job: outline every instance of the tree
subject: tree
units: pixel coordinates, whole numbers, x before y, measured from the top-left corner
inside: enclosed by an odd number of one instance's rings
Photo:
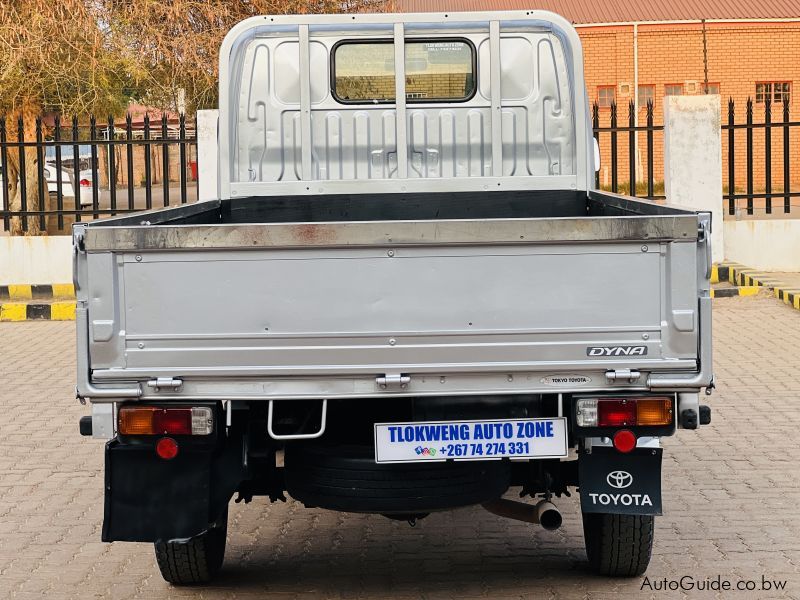
[[[56,0],[0,0],[0,113],[8,117],[9,140],[16,139],[15,119],[22,117],[25,123],[24,136],[27,141],[35,139],[35,118],[44,112],[83,116],[90,113],[121,115],[132,96],[154,107],[192,112],[198,108],[215,106],[217,101],[218,51],[224,35],[237,22],[253,15],[270,14],[381,11],[390,6],[391,0]],[[22,207],[18,182],[24,177],[27,190],[38,190],[38,167],[35,147],[25,149],[25,173],[20,173],[19,152],[8,152],[7,177],[11,211],[18,211]],[[29,211],[41,210],[37,193],[29,193],[26,200]],[[28,234],[40,234],[39,219],[28,217],[26,221]],[[22,219],[15,217],[12,221],[12,234],[23,233]]]
[[[7,116],[9,127],[9,139],[16,140],[16,118],[23,117],[25,140],[35,140],[35,118],[47,110],[69,115],[99,112],[103,114],[118,113],[124,109],[126,88],[138,78],[138,65],[124,49],[118,46],[107,25],[107,13],[102,3],[89,0],[7,0],[0,5],[0,113]],[[7,180],[3,182],[9,189],[10,210],[21,210],[21,201],[18,183],[23,176],[28,190],[36,190],[39,186],[36,148],[26,148],[25,153],[25,173],[20,173],[19,153],[12,150],[8,153]],[[32,235],[41,234],[38,218],[27,218],[27,232]],[[26,197],[29,210],[40,210],[38,194],[30,193]],[[15,217],[12,221],[12,234],[23,233],[22,219]]]
[[[197,109],[217,106],[218,54],[223,38],[231,27],[242,20],[255,15],[384,11],[391,5],[390,0],[130,0],[126,2],[107,0],[113,30],[138,57],[144,77],[141,83],[145,103],[159,108],[177,110],[185,109],[190,113]]]

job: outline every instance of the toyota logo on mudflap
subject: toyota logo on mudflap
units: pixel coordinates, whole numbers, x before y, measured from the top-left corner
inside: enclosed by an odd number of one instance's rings
[[[633,478],[631,474],[625,471],[617,470],[609,473],[606,478],[608,485],[616,489],[623,489],[629,487],[633,482]]]

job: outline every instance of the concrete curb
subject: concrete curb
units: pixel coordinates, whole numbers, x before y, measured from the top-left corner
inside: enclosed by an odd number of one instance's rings
[[[9,302],[0,304],[0,322],[11,322],[41,320],[56,320],[63,321],[75,319],[75,311],[76,303],[73,299],[66,301],[60,301],[36,303],[37,302]]]
[[[800,291],[785,283],[774,278],[771,273],[762,272],[737,263],[723,263],[712,267],[712,283],[727,281],[738,287],[733,289],[755,289],[755,292],[738,294],[734,293],[726,294],[727,289],[716,290],[716,297],[722,297],[732,295],[752,295],[760,289],[770,289],[776,297],[794,308],[800,311]],[[714,297],[714,290],[711,295]]]
[[[50,300],[58,299],[71,300],[75,300],[75,292],[73,283],[60,284],[34,285],[27,284],[5,285],[0,285],[0,301],[7,301]]]
[[[743,286],[741,287],[735,287],[716,289],[711,289],[711,298],[721,298],[737,296],[750,296],[757,295],[762,288],[755,286]]]

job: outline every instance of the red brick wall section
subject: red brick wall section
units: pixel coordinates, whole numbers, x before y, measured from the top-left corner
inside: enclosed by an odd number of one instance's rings
[[[736,123],[744,122],[747,97],[755,97],[755,83],[765,81],[788,81],[792,83],[790,119],[800,121],[800,23],[742,22],[738,23],[707,23],[706,30],[708,61],[708,81],[720,85],[723,122],[727,122],[727,101],[732,98],[736,106]],[[638,25],[639,85],[655,85],[655,123],[663,124],[664,84],[682,83],[686,94],[703,94],[704,70],[702,25],[698,24]],[[628,104],[634,97],[633,26],[583,27],[578,29],[584,48],[586,82],[590,101],[597,99],[597,86],[616,85],[620,125],[627,125]],[[783,189],[783,147],[782,130],[772,129],[772,191]],[[764,190],[765,134],[762,129],[754,131],[754,188]],[[800,186],[800,127],[794,127],[791,134],[790,171],[793,188]],[[736,131],[736,188],[744,188],[746,180],[745,131]],[[619,182],[628,183],[628,137],[621,133],[618,138]],[[602,166],[600,175],[601,185],[611,182],[609,134],[602,134],[601,141]],[[657,181],[663,179],[663,136],[659,131],[655,135],[654,164]],[[639,134],[639,162],[641,179],[647,162],[645,134]],[[727,159],[728,140],[726,131],[723,135],[723,182],[728,185]],[[764,104],[754,104],[754,122],[763,122]],[[773,121],[782,120],[782,106],[773,106]],[[609,109],[600,109],[601,125],[608,125]],[[639,125],[645,125],[645,107],[639,107]],[[629,84],[629,93],[624,93],[624,84]]]

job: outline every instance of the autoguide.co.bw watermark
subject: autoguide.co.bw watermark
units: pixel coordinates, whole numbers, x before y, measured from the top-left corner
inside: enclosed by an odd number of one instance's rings
[[[770,579],[762,575],[760,579],[745,579],[735,580],[724,578],[719,574],[714,578],[698,578],[689,574],[676,579],[665,578],[652,578],[645,576],[640,587],[640,591],[710,591],[714,592],[725,591],[740,591],[744,592],[761,591],[770,591],[779,592],[785,590],[787,581]]]

